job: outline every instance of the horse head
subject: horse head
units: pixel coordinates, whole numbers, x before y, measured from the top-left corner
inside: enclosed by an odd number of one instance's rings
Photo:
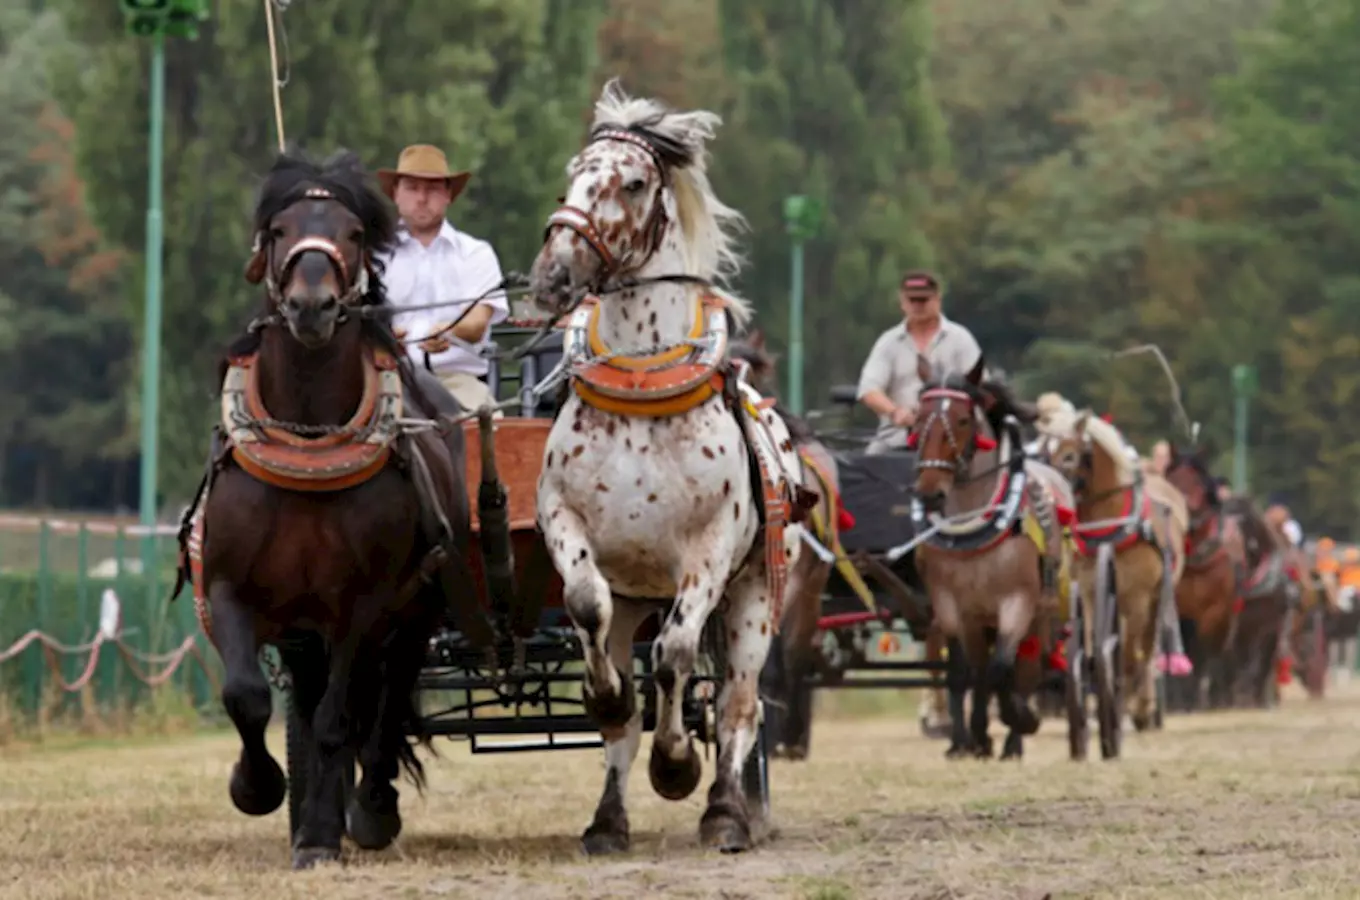
[[[1186,498],[1187,505],[1193,520],[1218,511],[1222,508],[1215,480],[1204,457],[1204,449],[1184,450],[1173,447],[1164,475],[1169,482]]]
[[[928,511],[942,511],[946,497],[956,482],[966,478],[978,451],[993,451],[997,445],[992,438],[982,433],[980,420],[996,403],[995,397],[982,389],[983,358],[964,377],[951,372],[936,375],[925,355],[918,355],[917,368],[922,383],[915,421],[907,445],[917,452],[917,476],[915,492]]]
[[[767,349],[763,332],[755,328],[742,340],[732,341],[729,351],[731,358],[743,361],[750,367],[750,383],[765,396],[773,396],[777,391],[777,355]]]
[[[531,290],[537,304],[558,316],[572,309],[586,293],[619,294],[626,304],[638,294],[622,288],[663,280],[708,282],[726,278],[736,273],[740,262],[729,227],[744,223],[742,215],[721,202],[713,193],[706,172],[708,143],[722,119],[709,111],[675,111],[652,99],[629,98],[612,79],[601,93],[587,144],[566,165],[568,184],[560,206],[548,219],[543,245],[531,268]],[[729,310],[740,325],[750,315],[743,302],[729,297]],[[653,311],[636,313],[632,321],[639,322]]]
[[[374,256],[390,249],[396,238],[396,218],[385,198],[368,179],[356,154],[343,151],[320,165],[297,155],[281,154],[263,183],[254,212],[255,242],[244,275],[250,283],[264,283],[271,314],[284,321],[293,337],[307,349],[318,349],[328,344],[339,326],[347,321],[354,306],[383,304],[385,300],[380,278],[374,277]]]

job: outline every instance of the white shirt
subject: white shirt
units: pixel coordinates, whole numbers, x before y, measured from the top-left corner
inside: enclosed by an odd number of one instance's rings
[[[1283,527],[1283,531],[1286,537],[1294,547],[1298,547],[1302,544],[1303,536],[1301,527],[1297,520],[1291,518],[1284,523]]]
[[[395,313],[392,325],[405,328],[409,354],[417,365],[423,365],[425,354],[418,342],[432,333],[438,324],[456,320],[473,300],[501,283],[503,276],[496,253],[490,244],[458,230],[445,220],[435,239],[426,248],[401,225],[396,248],[383,261],[386,266],[384,278],[389,300],[396,309],[460,300],[469,301],[436,308]],[[476,376],[484,375],[490,366],[487,360],[457,344],[447,350],[430,356],[430,366],[436,373],[463,372]],[[493,307],[490,326],[509,318],[509,309],[504,290],[498,290],[480,301]],[[488,343],[489,330],[478,346]]]

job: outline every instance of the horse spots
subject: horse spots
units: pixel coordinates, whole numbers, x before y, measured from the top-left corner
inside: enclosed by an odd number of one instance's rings
[[[652,333],[652,341],[654,345],[660,345],[661,339],[658,331],[654,329]]]
[[[644,324],[641,322],[639,322],[636,329],[638,334],[642,334],[644,329]]]
[[[654,310],[649,314],[648,323],[650,325],[655,326],[657,322],[657,314]]]
[[[595,488],[597,492],[609,492],[609,487],[602,482],[598,482]]]
[[[630,450],[632,449],[632,442],[630,437],[625,437],[625,449]]]
[[[635,486],[640,488],[641,487],[643,482],[641,477],[638,477],[635,482]]]
[[[724,497],[730,496],[731,490],[731,485],[730,480],[725,480],[723,484],[722,492]]]
[[[763,636],[767,635],[769,628],[769,622],[762,622],[760,628],[760,634]]]
[[[707,446],[704,446],[701,451],[706,458],[710,460],[715,459],[715,454],[712,449]]]
[[[581,433],[584,429],[583,424],[579,417],[573,422],[572,429],[574,432]]]
[[[553,451],[549,451],[545,459],[545,468],[551,468],[553,464]]]
[[[615,434],[616,428],[616,422],[611,418],[606,421],[605,430],[607,435],[611,437]]]
[[[571,455],[573,457],[577,457],[581,456],[584,451],[584,445],[578,445],[572,450]]]
[[[730,632],[730,640],[734,643],[738,641],[740,637],[740,633],[735,629]]]
[[[554,509],[549,516],[549,521],[555,521],[558,517],[560,513],[561,509]]]
[[[628,519],[631,521],[635,521],[640,518],[640,514],[636,512],[629,513]]]
[[[726,676],[728,681],[735,680],[736,674],[736,669],[732,666],[730,664],[727,668]]]
[[[625,321],[629,320],[630,316],[627,306],[620,306],[620,312],[621,316]]]
[[[791,441],[786,438],[780,445],[780,449],[785,452],[792,452],[793,448]]]
[[[587,558],[588,554],[588,550],[586,548],[582,547],[579,552],[577,559],[578,562],[583,561]]]
[[[657,500],[657,495],[654,493],[649,493],[647,497],[647,503],[655,503]]]
[[[727,450],[726,450],[725,446],[720,445],[719,448],[719,453],[722,455],[726,455]]]
[[[734,520],[739,520],[741,513],[741,507],[739,503],[735,503],[734,506]]]

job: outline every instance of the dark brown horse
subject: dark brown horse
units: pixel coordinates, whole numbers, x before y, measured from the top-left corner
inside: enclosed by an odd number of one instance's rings
[[[1236,519],[1243,534],[1247,574],[1239,588],[1227,642],[1225,679],[1230,686],[1232,705],[1265,708],[1274,704],[1273,690],[1277,662],[1286,649],[1285,638],[1292,609],[1297,602],[1289,571],[1288,558],[1282,536],[1269,524],[1256,504],[1248,498],[1233,497],[1224,502],[1224,510]]]
[[[1214,478],[1199,455],[1175,450],[1164,475],[1185,497],[1190,517],[1186,540],[1186,558],[1181,579],[1176,588],[1176,603],[1187,650],[1194,668],[1187,705],[1191,709],[1200,708],[1201,684],[1208,680],[1209,705],[1215,707],[1228,704],[1227,686],[1223,680],[1226,649],[1239,588],[1245,574],[1246,564],[1243,536],[1236,517],[1225,515]]]
[[[395,781],[403,766],[419,790],[424,776],[410,737],[420,730],[412,692],[432,634],[451,603],[476,602],[464,555],[470,535],[461,430],[411,432],[402,404],[416,406],[428,421],[436,418],[393,335],[377,257],[393,244],[395,215],[352,154],[341,154],[322,164],[283,154],[265,179],[254,215],[256,243],[245,277],[266,287],[262,311],[222,364],[222,419],[200,498],[186,518],[186,557],[204,625],[226,666],[222,701],[241,738],[241,754],[230,775],[230,796],[240,812],[260,816],[276,810],[289,789],[302,800],[292,846],[295,869],[338,858],[344,832],[365,849],[385,848],[401,830]],[[272,696],[257,655],[267,643],[277,647],[290,681],[301,765],[291,786],[265,746]],[[345,783],[357,757],[364,778],[347,802]],[[488,621],[468,618],[476,641],[490,644]]]
[[[822,597],[833,566],[805,542],[798,553],[786,586],[784,612],[761,676],[762,690],[766,700],[765,715],[772,745],[772,755],[795,760],[805,759],[809,753],[814,693],[809,679],[814,674],[818,653],[816,644]],[[834,553],[839,547],[838,471],[833,454],[817,438],[808,424],[777,403],[775,409],[787,426],[800,460],[802,483],[821,497],[811,517],[814,537]],[[750,381],[764,396],[775,397],[777,388],[777,357],[766,349],[763,334],[756,329],[742,341],[732,342],[730,356],[750,364]],[[841,568],[857,581],[859,576],[848,563]]]

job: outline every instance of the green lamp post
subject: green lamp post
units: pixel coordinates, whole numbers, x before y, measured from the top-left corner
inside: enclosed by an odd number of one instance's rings
[[[148,192],[145,225],[145,285],[142,372],[140,449],[140,522],[146,529],[141,545],[142,571],[147,581],[149,598],[154,602],[158,581],[155,576],[155,537],[152,529],[156,523],[158,420],[162,307],[161,282],[163,251],[162,191],[162,165],[165,97],[165,67],[164,46],[166,37],[197,39],[197,23],[207,19],[207,0],[119,0],[128,32],[139,37],[150,38],[153,44],[150,74],[148,161]]]
[[[804,292],[803,246],[806,241],[818,235],[822,218],[822,208],[820,202],[799,194],[785,197],[783,211],[787,231],[791,240],[791,274],[789,319],[788,400],[791,411],[800,416],[803,412],[803,314]]]
[[[1254,366],[1243,364],[1232,367],[1231,376],[1235,402],[1234,419],[1233,490],[1236,495],[1245,496],[1248,489],[1247,460],[1247,438],[1249,402],[1258,389],[1258,373]]]

